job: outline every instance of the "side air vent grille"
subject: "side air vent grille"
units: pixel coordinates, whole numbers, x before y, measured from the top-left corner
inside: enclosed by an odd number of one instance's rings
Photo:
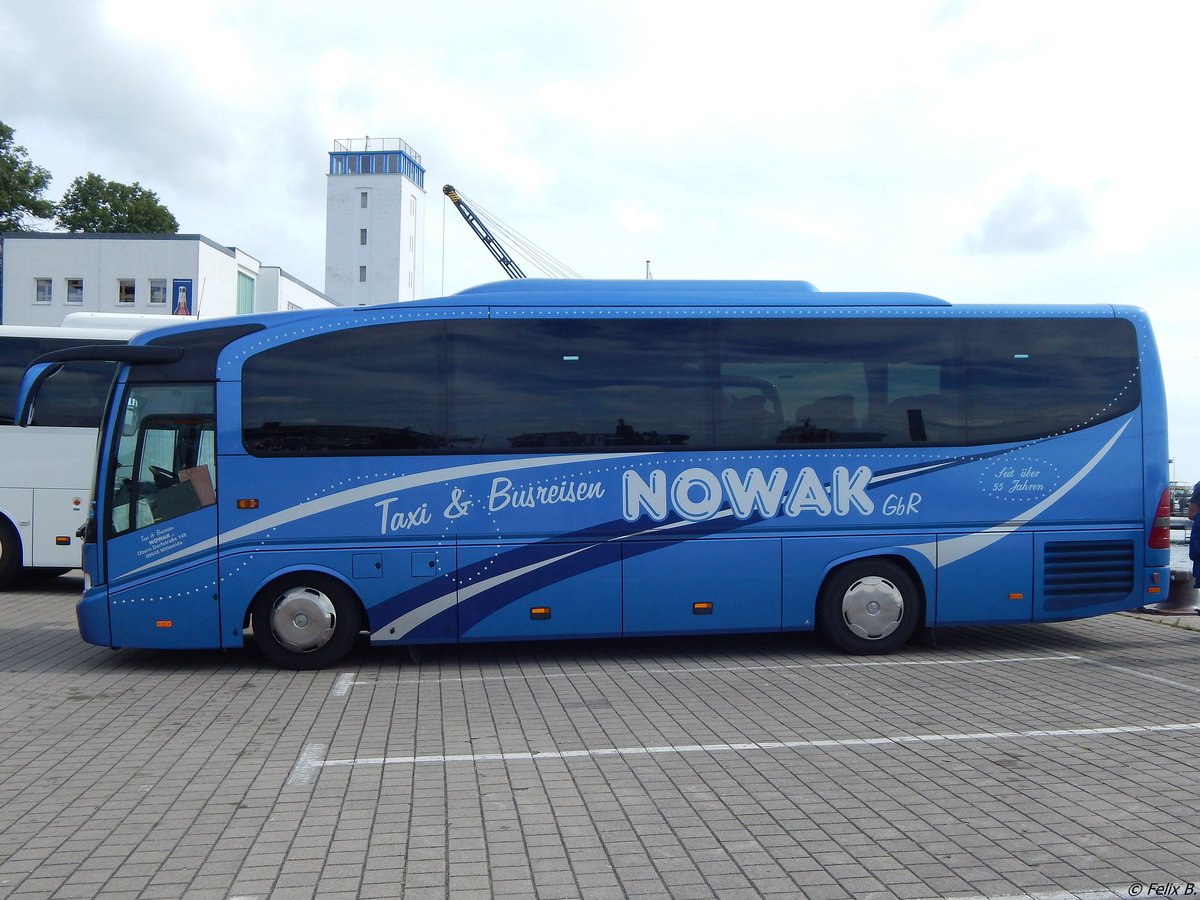
[[[1099,602],[1124,599],[1133,591],[1135,555],[1133,541],[1083,541],[1079,542],[1052,542],[1045,545],[1044,598],[1046,610],[1063,610],[1092,605]]]

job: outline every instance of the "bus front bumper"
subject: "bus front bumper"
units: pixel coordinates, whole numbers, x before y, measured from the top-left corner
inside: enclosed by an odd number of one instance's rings
[[[76,608],[78,625],[81,637],[88,643],[108,647],[112,646],[111,630],[107,589],[102,586],[86,589]]]

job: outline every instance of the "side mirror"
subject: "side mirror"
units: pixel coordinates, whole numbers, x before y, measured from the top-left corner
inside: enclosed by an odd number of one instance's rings
[[[138,410],[138,402],[136,398],[130,398],[127,403],[122,424],[122,437],[128,437],[134,435],[137,431],[140,418]]]
[[[14,423],[22,427],[26,427],[31,424],[35,401],[37,393],[45,381],[62,369],[62,362],[48,362],[31,365],[26,371],[21,381],[19,389]]]

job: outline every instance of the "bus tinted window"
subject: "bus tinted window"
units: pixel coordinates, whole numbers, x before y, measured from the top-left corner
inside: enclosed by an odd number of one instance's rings
[[[109,388],[116,368],[115,364],[70,362],[48,381],[40,393],[32,424],[51,426],[98,427]],[[112,343],[104,340],[66,340],[62,339],[12,336],[0,341],[0,424],[12,424],[19,384],[26,369],[33,360],[44,353],[90,343]]]
[[[18,387],[25,370],[31,360],[39,354],[37,338],[14,338],[0,342],[0,422],[8,424],[12,423]]]
[[[1055,434],[1096,423],[1130,411],[1140,400],[1137,347],[1131,323],[1114,319],[1034,320],[994,319],[969,321],[966,374],[969,389],[968,436],[972,443],[1021,440]]]
[[[914,322],[891,319],[795,319],[775,320],[720,320],[716,411],[719,448],[755,446],[804,446],[818,444],[852,444],[963,443],[958,323],[951,321]],[[744,419],[750,403],[742,398],[753,389],[765,398],[766,438]]]
[[[43,426],[99,427],[108,393],[116,370],[116,364],[109,362],[84,362],[76,361],[67,363],[45,383],[39,392],[31,424]]]
[[[251,452],[270,454],[431,450],[446,447],[446,409],[443,364],[444,325],[440,322],[408,322],[326,333],[271,349],[248,359],[243,372],[243,424],[245,445]]]
[[[247,449],[264,454],[364,452],[529,451],[648,448],[731,449],[835,445],[960,445],[1024,440],[1069,431],[1128,412],[1139,403],[1136,337],[1128,321],[1110,319],[1022,319],[780,318],[501,319],[395,323],[313,336],[251,356],[243,369],[243,424]]]
[[[518,319],[452,323],[451,389],[451,431],[457,446],[479,450],[496,450],[708,446],[712,444],[711,404],[703,368],[708,324],[699,320],[639,319],[546,320]]]

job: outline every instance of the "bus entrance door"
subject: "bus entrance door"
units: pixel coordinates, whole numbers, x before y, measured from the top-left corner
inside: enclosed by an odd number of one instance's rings
[[[106,569],[109,588],[109,611],[113,646],[218,647],[220,635],[216,550],[217,516],[213,418],[211,414],[165,413],[143,415],[122,439],[111,491],[109,536],[106,542]]]

